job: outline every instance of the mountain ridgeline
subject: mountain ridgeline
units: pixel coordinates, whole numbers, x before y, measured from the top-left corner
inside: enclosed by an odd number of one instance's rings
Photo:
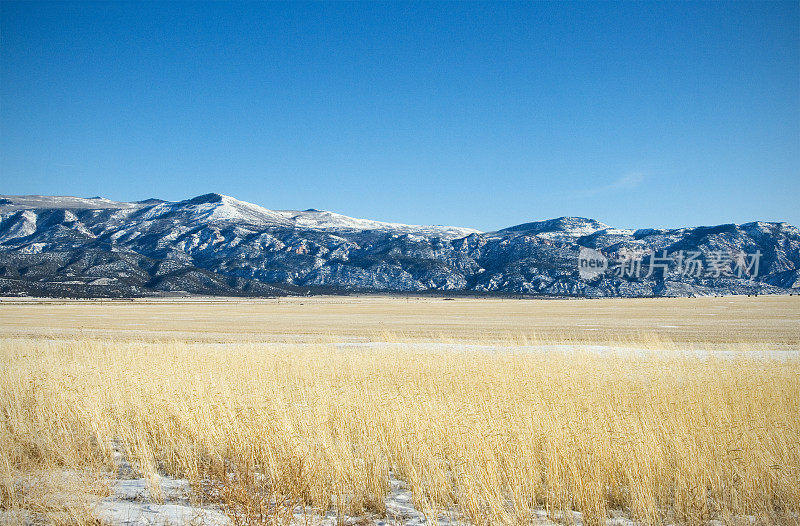
[[[116,202],[101,198],[30,196],[0,196],[0,296],[129,297],[180,294],[255,296],[364,292],[409,293],[434,292],[569,297],[633,297],[738,294],[780,294],[800,292],[800,230],[786,223],[759,222],[693,228],[629,230],[617,229],[590,219],[568,217],[522,224],[494,232],[454,227],[405,225],[358,219],[320,210],[290,211],[270,210],[220,194],[209,194],[176,203],[153,199],[136,202]],[[590,273],[580,266],[591,260]]]

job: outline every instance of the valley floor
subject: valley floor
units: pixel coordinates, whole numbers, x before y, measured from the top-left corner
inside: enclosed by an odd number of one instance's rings
[[[91,337],[159,341],[178,339],[184,341],[265,342],[371,341],[380,338],[393,341],[425,341],[598,344],[648,341],[653,346],[659,341],[692,346],[728,346],[740,344],[793,349],[800,348],[800,295],[790,296],[667,298],[568,300],[409,297],[375,295],[371,296],[323,296],[258,299],[196,297],[176,299],[84,300],[73,301],[0,298],[0,337],[75,338]]]

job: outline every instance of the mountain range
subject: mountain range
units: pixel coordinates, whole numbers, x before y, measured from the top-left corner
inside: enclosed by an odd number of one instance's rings
[[[0,196],[0,296],[95,297],[128,297],[186,294],[254,296],[366,292],[403,293],[492,294],[559,297],[633,297],[738,294],[780,294],[800,292],[800,231],[789,223],[763,222],[671,229],[618,229],[589,218],[568,217],[525,223],[489,233],[460,227],[406,225],[359,219],[321,210],[273,210],[215,193],[176,202],[155,199],[133,202],[58,196]],[[601,267],[588,275],[578,267],[588,257]]]

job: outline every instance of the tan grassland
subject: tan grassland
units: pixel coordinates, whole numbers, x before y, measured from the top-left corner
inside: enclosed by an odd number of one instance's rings
[[[69,487],[25,484],[36,473],[77,472],[86,486],[96,484],[91,475],[112,470],[113,444],[119,445],[147,480],[169,475],[190,480],[196,499],[218,505],[237,523],[284,524],[297,505],[364,518],[365,525],[383,516],[390,479],[400,479],[411,488],[415,507],[430,517],[443,515],[472,524],[532,524],[541,508],[555,521],[570,522],[577,510],[585,524],[600,524],[618,514],[645,524],[800,524],[800,359],[788,352],[800,350],[800,297],[555,301],[361,297],[250,301],[65,302],[18,300],[0,302],[0,494],[2,510],[29,510],[46,523],[92,523],[91,504],[68,499]],[[597,344],[652,349],[649,353],[597,351],[586,346]],[[416,342],[415,346],[340,347],[346,342]],[[461,343],[495,345],[490,351],[459,347]],[[783,350],[779,358],[751,350]],[[712,349],[711,353],[684,353],[687,348]]]
[[[799,296],[788,296],[573,300],[457,299],[372,296],[288,298],[256,300],[226,299],[143,300],[125,301],[43,301],[0,299],[0,337],[23,336],[57,338],[112,337],[116,339],[206,341],[269,341],[368,340],[387,334],[393,339],[421,341],[502,341],[516,338],[563,343],[593,343],[658,340],[691,345],[763,344],[773,348],[800,348],[800,300]]]

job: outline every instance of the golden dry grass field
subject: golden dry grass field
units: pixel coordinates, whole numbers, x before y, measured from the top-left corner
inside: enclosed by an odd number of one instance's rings
[[[424,524],[482,524],[790,524],[800,521],[800,297],[553,301],[372,297],[259,300],[170,300],[125,302],[2,300],[0,312],[0,521],[25,523],[125,523],[117,511],[164,510],[176,523],[243,524]],[[126,502],[119,490],[139,481],[147,491]],[[168,483],[186,482],[185,503],[168,495]],[[174,520],[181,507],[208,512],[191,519]]]

